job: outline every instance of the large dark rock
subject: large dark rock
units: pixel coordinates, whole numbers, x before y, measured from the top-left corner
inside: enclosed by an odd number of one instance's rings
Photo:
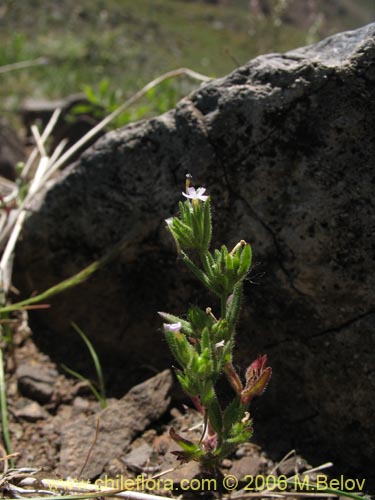
[[[339,34],[317,44],[283,54],[271,54],[254,59],[225,78],[210,82],[183,100],[169,113],[107,134],[46,193],[38,210],[28,219],[17,251],[18,285],[25,293],[44,289],[78,271],[124,237],[138,240],[136,257],[132,259],[125,253],[84,285],[52,301],[52,309],[39,314],[39,320],[63,339],[71,319],[82,325],[99,348],[120,355],[130,369],[144,364],[162,368],[170,363],[170,356],[163,341],[156,310],[184,313],[188,301],[214,306],[176,258],[173,242],[165,232],[163,220],[175,212],[187,171],[192,174],[196,183],[206,185],[214,206],[215,244],[234,245],[241,237],[251,242],[257,265],[247,283],[244,312],[239,331],[237,355],[243,367],[260,353],[267,352],[275,372],[269,389],[254,411],[256,435],[278,454],[294,446],[323,460],[338,460],[352,471],[365,474],[375,453],[375,361],[374,195],[375,65],[375,24],[355,31]]]

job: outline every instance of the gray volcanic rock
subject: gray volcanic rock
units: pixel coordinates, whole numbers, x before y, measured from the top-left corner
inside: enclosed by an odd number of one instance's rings
[[[234,245],[242,237],[252,244],[256,264],[245,289],[244,312],[239,331],[237,354],[243,368],[260,353],[267,352],[275,372],[269,389],[254,410],[256,437],[268,443],[277,455],[294,447],[313,452],[322,460],[334,459],[364,474],[375,453],[375,366],[374,207],[375,113],[375,23],[355,31],[335,35],[317,44],[283,54],[260,56],[222,79],[211,81],[178,103],[177,108],[155,119],[142,121],[106,135],[45,193],[38,211],[29,217],[17,250],[18,286],[26,293],[44,289],[78,271],[123,238],[138,242],[131,259],[126,253],[80,287],[54,300],[49,311],[38,314],[39,321],[64,336],[72,319],[81,325],[99,347],[122,356],[130,369],[143,363],[161,367],[170,364],[155,310],[185,313],[189,301],[216,308],[176,258],[174,247],[164,228],[163,220],[175,212],[186,172],[192,173],[196,185],[205,185],[212,199],[215,228],[214,244]]]

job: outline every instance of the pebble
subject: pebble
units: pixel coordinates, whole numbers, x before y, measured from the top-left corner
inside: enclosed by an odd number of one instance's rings
[[[54,385],[58,376],[58,374],[56,370],[40,365],[21,364],[16,371],[16,376],[18,380],[18,389],[22,395],[40,403],[46,403],[50,401],[54,390]]]
[[[34,422],[38,420],[46,419],[49,417],[49,413],[36,402],[34,401],[21,408],[16,410],[15,409],[14,413],[16,417],[21,418],[30,422]]]

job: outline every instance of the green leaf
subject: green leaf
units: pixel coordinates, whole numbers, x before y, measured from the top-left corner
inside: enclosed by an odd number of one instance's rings
[[[244,423],[242,421],[236,423],[233,425],[230,433],[231,437],[227,441],[232,444],[239,444],[243,443],[247,441],[252,437],[253,431],[251,421]]]
[[[101,80],[99,84],[99,91],[102,96],[106,96],[109,90],[109,80],[106,78],[105,78]]]
[[[194,237],[193,233],[191,229],[188,225],[176,218],[174,218],[172,224],[167,226],[171,231],[173,231],[181,247],[188,248],[195,248],[196,244],[195,245]]]
[[[91,103],[96,104],[100,104],[100,100],[98,96],[95,93],[92,87],[87,85],[86,84],[83,88],[83,92],[84,92],[87,98]]]
[[[243,279],[247,274],[250,268],[251,263],[252,259],[252,255],[251,246],[247,243],[243,248],[240,258],[240,265],[238,273],[240,279]]]
[[[207,380],[211,378],[213,371],[213,361],[211,355],[211,350],[208,348],[204,348],[206,349],[202,350],[202,354],[198,356],[198,366],[197,373],[198,377],[202,380]]]
[[[192,347],[189,343],[184,334],[177,332],[171,332],[165,329],[165,335],[169,346],[173,354],[182,367],[188,366],[195,354],[195,352]]]
[[[92,344],[84,332],[80,329],[76,323],[72,322],[71,325],[74,329],[79,335],[82,339],[86,345],[88,349],[94,364],[97,376],[100,393],[101,397],[97,398],[102,404],[102,408],[106,408],[106,399],[105,390],[104,379],[101,366],[100,361],[96,352]],[[104,401],[104,407],[103,405]]]
[[[225,408],[223,415],[223,421],[224,433],[228,435],[232,428],[233,424],[241,418],[243,414],[243,409],[241,404],[241,400],[239,396],[236,396],[229,405]]]
[[[181,447],[183,451],[173,451],[172,453],[176,455],[181,462],[187,462],[191,460],[198,460],[204,453],[199,446],[188,440],[184,438],[175,431],[172,427],[169,432],[171,438]]]
[[[238,320],[241,308],[243,286],[242,282],[238,282],[234,287],[232,295],[227,299],[226,318],[230,329],[233,330]]]
[[[202,253],[206,254],[208,251],[211,242],[212,232],[211,212],[210,205],[210,198],[208,198],[204,204],[203,215],[203,232],[202,249]]]
[[[215,279],[214,270],[213,272],[214,263],[213,259],[210,253],[208,251],[202,254],[201,255],[201,259],[203,266],[204,270],[208,276],[211,281]]]
[[[202,331],[201,341],[202,351],[206,349],[208,349],[210,352],[212,348],[212,345],[210,337],[210,333],[209,328],[205,327],[204,327]]]
[[[205,327],[210,327],[212,324],[212,320],[210,316],[206,312],[202,310],[198,307],[194,305],[189,307],[188,317],[192,331],[194,331],[195,337],[200,338],[202,332]]]
[[[226,269],[231,275],[234,268],[233,262],[233,258],[228,252],[225,257]]]
[[[200,208],[200,204],[199,204],[193,208],[193,212],[191,221],[192,221],[193,236],[194,238],[195,244],[195,248],[200,251],[202,251],[203,231],[202,216],[202,212]]]
[[[209,279],[206,274],[197,267],[191,260],[184,251],[181,251],[181,254],[184,261],[187,266],[193,273],[196,277],[199,280],[213,293],[217,295],[218,295],[217,291],[216,290],[212,285]]]
[[[209,420],[212,427],[218,435],[220,439],[223,432],[223,422],[222,411],[219,404],[216,394],[214,393],[207,406],[207,411]]]
[[[182,370],[175,369],[175,373],[178,380],[184,392],[190,396],[191,397],[198,396],[199,392],[198,387],[193,380],[181,371]]]
[[[192,223],[191,206],[190,201],[185,201],[187,202],[179,202],[179,204],[181,220],[185,223],[190,227],[191,227]]]

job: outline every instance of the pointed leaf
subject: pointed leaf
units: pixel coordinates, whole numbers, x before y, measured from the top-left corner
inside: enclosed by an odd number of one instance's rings
[[[226,408],[223,415],[223,419],[224,433],[229,433],[234,423],[240,420],[244,412],[243,408],[241,404],[241,398],[237,395],[232,401]]]
[[[192,347],[189,343],[184,334],[169,331],[165,331],[165,335],[169,346],[173,354],[182,367],[186,367],[190,364],[195,352]]]
[[[233,330],[239,318],[241,308],[242,296],[243,286],[242,282],[238,282],[234,287],[232,295],[228,298],[226,312],[226,318],[228,322],[230,329]]]
[[[210,207],[210,198],[208,198],[204,205],[203,214],[203,232],[202,251],[203,253],[207,253],[210,245],[212,234],[211,210]]]
[[[238,273],[241,278],[239,279],[241,279],[246,276],[250,268],[252,259],[252,255],[251,246],[247,243],[243,248],[241,253],[240,260],[240,264],[239,271]]]
[[[196,266],[187,255],[186,253],[182,251],[181,253],[184,261],[187,266],[200,281],[213,293],[217,295],[218,295],[217,291],[215,289],[212,285],[207,275]]]

